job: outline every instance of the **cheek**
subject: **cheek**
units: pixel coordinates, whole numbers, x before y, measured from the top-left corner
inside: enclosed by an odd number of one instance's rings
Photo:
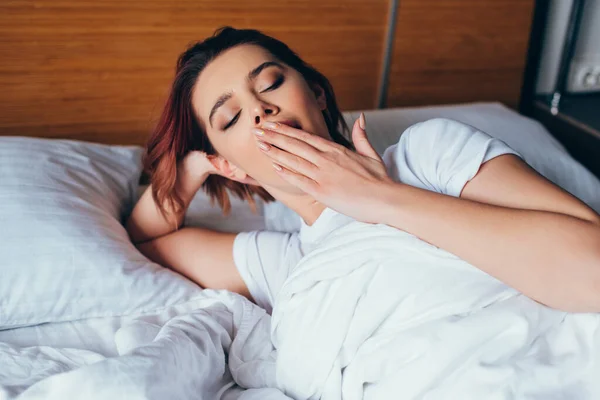
[[[304,112],[314,111],[315,109],[318,110],[318,105],[312,93],[309,88],[304,85],[294,85],[290,92],[285,94],[289,102],[288,106],[289,110],[297,111],[304,110]]]
[[[232,141],[230,139],[230,156],[227,158],[238,167],[242,169],[249,174],[253,174],[254,165],[259,152],[251,133],[242,133],[236,134]]]
[[[296,116],[301,118],[305,123],[305,130],[322,137],[326,139],[331,139],[319,104],[312,90],[307,84],[303,83],[304,84],[293,85],[291,92],[286,94],[286,97],[291,100],[288,104],[289,110],[293,110]]]
[[[244,133],[235,129],[230,129],[227,133],[218,135],[218,137],[210,138],[211,142],[219,155],[223,157],[236,166],[245,170],[255,153],[252,147],[254,144],[249,139],[253,139],[249,133],[244,134]]]
[[[272,167],[272,163],[268,157],[258,148],[254,135],[249,129],[235,129],[227,133],[227,137],[221,137],[212,142],[219,154],[252,177],[267,184],[273,184],[279,177]]]

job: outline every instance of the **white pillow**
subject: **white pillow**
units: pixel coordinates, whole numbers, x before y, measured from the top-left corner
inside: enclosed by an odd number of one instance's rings
[[[370,140],[376,150],[381,154],[390,146],[397,143],[402,133],[413,124],[437,117],[447,117],[471,125],[492,136],[500,139],[522,155],[527,163],[548,179],[588,204],[591,208],[600,213],[600,181],[568,153],[564,147],[538,122],[523,116],[498,103],[476,103],[471,104],[425,107],[364,110],[367,124],[366,129]],[[278,201],[265,206],[264,211],[267,229],[288,232],[298,231],[300,224],[299,216]],[[361,111],[345,112],[344,117],[350,128],[359,116]]]
[[[132,245],[120,220],[131,207],[140,174],[142,149],[138,147],[111,146],[73,141],[9,137],[3,137],[0,143],[0,329],[101,316],[119,316],[133,311],[149,310],[189,299],[200,290],[198,286],[177,274],[149,261]]]
[[[473,104],[380,110],[365,112],[369,137],[377,151],[382,152],[392,144],[396,143],[404,130],[415,123],[438,117],[450,118],[470,125],[490,135],[503,141],[522,155],[527,163],[548,179],[577,197],[600,213],[600,180],[572,157],[560,142],[551,135],[542,124],[535,120],[523,116],[499,103],[475,103]],[[345,114],[347,121],[352,121],[359,116],[359,111]]]

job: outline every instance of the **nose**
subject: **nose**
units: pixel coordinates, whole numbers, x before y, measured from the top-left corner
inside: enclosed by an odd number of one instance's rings
[[[255,105],[252,110],[252,116],[254,125],[258,126],[268,118],[268,117],[276,115],[279,113],[279,108],[272,104],[261,101],[258,101]]]

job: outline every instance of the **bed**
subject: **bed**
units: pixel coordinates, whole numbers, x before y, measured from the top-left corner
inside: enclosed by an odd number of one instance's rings
[[[207,36],[212,28],[196,28],[199,18],[213,28],[222,23],[251,23],[297,46],[332,79],[340,97],[345,119],[351,124],[364,109],[371,141],[379,153],[395,142],[409,125],[440,116],[464,122],[499,138],[518,151],[534,169],[600,212],[600,181],[577,161],[542,125],[511,110],[517,102],[533,2],[512,1],[480,2],[461,1],[442,7],[420,1],[397,2],[356,0],[345,8],[332,1],[309,2],[318,10],[306,18],[307,5],[289,4],[287,8],[261,2],[251,5],[191,2],[176,6],[169,2],[40,2],[11,2],[0,6],[0,35],[4,35],[0,82],[4,88],[0,104],[0,391],[0,399],[166,399],[279,399],[300,398],[278,389],[272,369],[275,354],[257,344],[267,334],[270,315],[242,297],[226,291],[204,290],[177,274],[149,261],[130,244],[122,223],[146,186],[140,183],[142,146],[167,85],[176,54],[190,38]],[[231,215],[225,216],[199,192],[186,215],[186,223],[231,232],[266,229],[291,232],[298,228],[299,218],[280,203],[258,204],[258,213],[234,198]],[[528,378],[534,384],[523,398],[591,399],[600,393],[598,386],[581,393],[575,370],[590,360],[600,359],[600,350],[591,339],[595,318],[590,315],[577,321],[579,346],[587,345],[585,354],[574,344],[561,348],[572,357],[553,370],[564,379],[547,386],[549,374]],[[462,398],[493,398],[484,384],[463,392]],[[273,22],[273,16],[298,23],[295,30]],[[487,33],[499,30],[507,32],[504,42]],[[439,23],[418,35],[425,21]],[[427,51],[434,43],[442,45],[447,51]],[[449,398],[450,392],[438,392],[430,398]],[[398,385],[392,398],[403,397],[402,385]],[[494,398],[511,398],[509,393],[493,393]],[[306,36],[328,38],[323,41],[303,40]],[[469,55],[482,54],[475,66]],[[355,57],[355,44],[365,56]],[[423,375],[424,385],[436,385]],[[434,39],[446,32],[441,44]],[[389,35],[400,40],[386,42]],[[334,48],[336,57],[327,56]]]
[[[117,217],[126,214],[144,187],[138,185],[140,146],[105,146],[82,142],[11,137],[0,139],[0,173],[20,177],[12,182],[4,175],[0,188],[4,229],[0,236],[0,250],[3,254],[2,309],[0,316],[0,398],[70,398],[75,392],[82,398],[104,398],[128,393],[127,398],[190,398],[201,393],[207,398],[286,398],[280,393],[242,390],[235,384],[224,363],[242,322],[269,318],[264,311],[232,293],[203,290],[169,271],[146,260],[128,242]],[[574,159],[536,122],[521,116],[498,103],[476,103],[463,105],[366,111],[372,141],[379,152],[397,140],[404,129],[413,123],[441,116],[471,124],[503,140],[521,153],[528,162],[550,179],[580,197],[596,210],[600,212],[600,182]],[[226,217],[200,192],[194,200],[186,218],[187,223],[231,232],[260,229],[292,231],[298,228],[299,219],[281,203],[259,204],[259,214],[252,213],[247,205],[234,200],[232,214]],[[96,187],[96,191],[81,199],[52,196],[52,190],[67,192],[69,196],[84,196],[81,191]],[[104,185],[113,193],[112,206],[98,202]],[[51,198],[40,203],[40,197],[27,200],[38,189]],[[237,369],[236,382],[243,382],[243,375],[250,372]],[[356,111],[344,114],[350,122],[359,115]],[[42,215],[61,215],[62,222]],[[23,216],[35,217],[35,228]],[[30,185],[26,190],[18,189],[26,180]],[[46,173],[40,174],[38,166],[44,166]],[[26,160],[17,158],[17,148]],[[34,168],[31,160],[37,152]],[[43,184],[35,179],[44,176]]]

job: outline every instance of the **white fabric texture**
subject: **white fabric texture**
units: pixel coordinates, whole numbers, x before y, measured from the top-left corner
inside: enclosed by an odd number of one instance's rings
[[[458,197],[466,183],[474,177],[482,164],[500,155],[507,154],[520,155],[504,143],[468,125],[450,119],[438,118],[415,124],[403,133],[398,142],[384,151],[383,160],[392,179],[419,188]],[[347,217],[327,209],[311,227],[300,221],[300,233],[264,232],[239,233],[234,243],[234,261],[254,300],[262,307],[271,312],[274,300],[283,283],[296,264],[316,246],[324,236],[347,222]]]
[[[197,286],[179,275],[148,260],[132,245],[120,220],[131,206],[141,169],[141,147],[111,146],[73,141],[9,137],[0,138],[0,272],[0,329],[101,316],[122,315],[138,310],[150,310],[190,298],[200,290]]]
[[[270,313],[274,301],[274,297],[287,277],[291,268],[304,256],[297,233],[288,233],[265,231],[255,231],[251,232],[243,232],[237,235],[234,241],[233,250],[234,262],[254,301]]]
[[[15,334],[11,345],[5,342],[11,339],[11,331],[0,331],[0,367],[0,400],[17,398],[21,400],[36,399],[54,400],[75,399],[97,400],[104,399],[167,399],[190,400],[202,399],[247,400],[279,400],[290,399],[275,387],[275,357],[268,337],[269,317],[264,311],[241,296],[225,291],[206,290],[199,293],[191,300],[162,308],[151,313],[134,313],[125,317],[109,317],[41,325],[37,329],[44,333],[42,343],[25,346]],[[58,345],[65,335],[79,336],[79,341],[89,340],[84,349]],[[260,387],[260,389],[244,390],[235,384],[233,377],[239,382]],[[104,335],[106,344],[100,347],[93,337],[100,332]]]
[[[140,313],[125,317],[102,318],[38,326],[47,335],[59,324],[63,326],[52,333],[56,342],[60,341],[61,332],[103,332],[111,346],[106,352],[65,347],[9,345],[9,331],[0,332],[0,400],[54,399],[70,398],[187,399],[374,399],[420,398],[439,399],[564,399],[593,400],[600,396],[597,378],[600,359],[600,316],[596,314],[567,314],[538,304],[458,258],[407,233],[382,225],[370,225],[352,221],[329,234],[326,240],[298,264],[278,295],[272,317],[240,296],[227,292],[206,290],[186,303],[169,306],[152,313]]]
[[[597,378],[600,359],[600,316],[596,314],[567,314],[538,304],[458,258],[407,233],[382,225],[370,225],[352,221],[328,235],[327,239],[298,264],[277,297],[272,319],[266,312],[240,296],[224,291],[203,291],[190,301],[149,313],[139,313],[126,317],[102,318],[38,326],[49,344],[50,331],[58,343],[62,332],[76,331],[79,335],[102,331],[109,346],[104,350],[37,345],[29,347],[8,344],[11,331],[0,332],[0,399],[5,400],[84,398],[92,400],[111,398],[148,399],[176,398],[181,399],[369,399],[425,398],[436,399],[563,399],[594,400],[600,395]]]
[[[554,310],[537,303],[455,256],[402,231],[386,226],[352,222],[325,237],[320,246],[300,261],[284,284],[275,302],[272,318],[272,340],[277,350],[277,381],[280,389],[295,399],[461,399],[600,399],[600,314],[569,314]]]

